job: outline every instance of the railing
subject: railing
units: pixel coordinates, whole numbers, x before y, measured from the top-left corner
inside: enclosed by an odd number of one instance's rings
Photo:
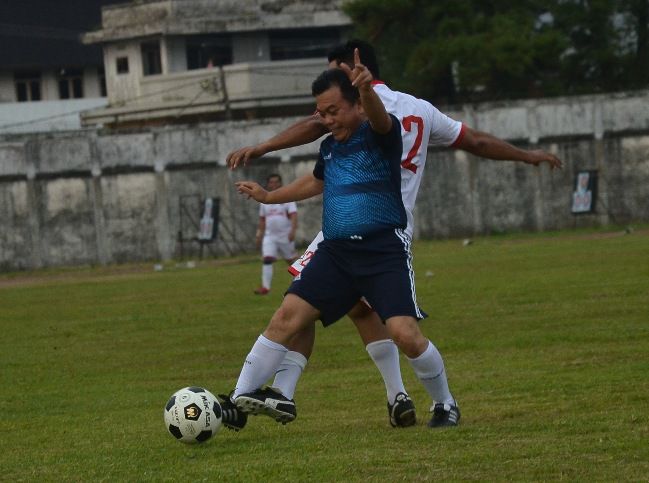
[[[300,60],[250,63],[229,65],[224,67],[207,68],[177,73],[149,76],[141,79],[139,95],[111,105],[104,109],[99,109],[83,115],[84,124],[109,122],[117,116],[121,122],[131,119],[153,119],[161,117],[224,111],[230,109],[245,109],[259,107],[278,107],[311,102],[311,84],[318,74],[326,68],[326,59],[304,59]]]

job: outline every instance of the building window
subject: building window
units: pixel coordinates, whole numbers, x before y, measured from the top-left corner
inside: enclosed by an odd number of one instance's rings
[[[83,72],[81,69],[71,68],[64,68],[60,70],[58,79],[59,97],[61,99],[83,98]]]
[[[105,71],[104,67],[99,67],[98,70],[99,89],[101,98],[102,97],[107,97],[107,89]]]
[[[128,74],[129,72],[129,64],[128,57],[120,57],[116,59],[116,66],[117,74]]]
[[[219,35],[207,35],[205,36],[194,36],[186,38],[186,46],[187,64],[188,70],[200,69],[220,66],[232,64],[233,57],[233,53],[231,37]]]
[[[269,36],[270,44],[270,54],[271,60],[283,60],[326,57],[329,51],[334,47],[340,43],[341,36],[339,29],[323,28],[318,28],[314,29],[303,29],[275,31],[270,32]]]
[[[23,72],[17,72],[14,74],[14,78],[16,93],[16,97],[18,102],[41,101],[41,76],[40,72],[34,71],[25,71]]]
[[[144,76],[161,74],[162,72],[160,48],[160,43],[156,40],[151,42],[146,42],[141,44],[141,49],[143,72]]]

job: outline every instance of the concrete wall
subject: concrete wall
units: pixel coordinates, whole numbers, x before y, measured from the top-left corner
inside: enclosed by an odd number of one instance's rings
[[[136,41],[126,41],[104,46],[104,63],[106,76],[108,99],[111,105],[118,104],[140,96],[141,92],[140,82],[143,76],[141,51],[140,50],[140,43]],[[128,58],[129,71],[126,73],[117,73],[117,58]]]
[[[0,103],[14,102],[16,98],[14,80],[13,73],[5,70],[0,70]]]
[[[254,234],[258,213],[256,203],[238,197],[232,184],[241,178],[263,181],[270,172],[279,172],[287,182],[311,170],[317,151],[317,143],[283,152],[233,172],[224,168],[225,157],[231,150],[270,137],[296,119],[275,119],[158,128],[148,131],[124,133],[93,131],[0,137],[0,270],[49,266],[168,259],[181,254],[176,238],[182,221],[180,197],[192,195],[217,197],[221,200],[220,239],[209,250],[218,255],[254,250]],[[431,149],[416,209],[416,237],[454,237],[515,230],[540,230],[649,220],[649,113],[646,108],[649,91],[612,96],[599,96],[474,106],[448,112],[472,126],[511,140],[524,147],[540,148],[557,153],[566,165],[563,171],[551,171],[545,167],[538,169],[516,163],[481,160],[457,151]],[[570,214],[572,186],[576,171],[599,169],[598,213],[576,217]],[[320,200],[300,203],[299,242],[309,242],[320,226]],[[193,246],[187,253],[197,255],[197,245]],[[187,237],[195,232],[185,229]]]
[[[12,133],[30,133],[73,130],[77,131],[81,129],[80,113],[105,106],[107,102],[106,98],[91,98],[50,101],[0,103],[0,136]],[[2,162],[2,156],[0,152],[0,162]]]
[[[329,26],[351,26],[351,20],[342,11],[343,0],[283,0],[279,1],[257,0],[187,0],[180,1],[162,0],[146,0],[106,6],[102,8],[102,29],[84,34],[84,43],[96,43],[138,38],[159,34],[171,35],[208,34],[223,32],[253,32],[291,28],[307,28]]]
[[[163,72],[168,73],[174,73],[187,71],[186,40],[184,37],[163,37],[161,41],[162,47],[161,56],[162,54],[162,64]]]

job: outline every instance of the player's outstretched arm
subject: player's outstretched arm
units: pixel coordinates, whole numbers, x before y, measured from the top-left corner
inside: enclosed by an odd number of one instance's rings
[[[235,183],[238,192],[261,203],[268,204],[276,204],[307,199],[322,193],[324,184],[322,180],[315,178],[312,173],[308,173],[290,183],[270,192],[266,190],[257,183],[252,181],[241,181]]]
[[[229,153],[226,159],[226,164],[230,169],[234,169],[241,164],[245,166],[249,163],[251,159],[256,159],[270,152],[306,144],[314,141],[329,132],[322,122],[320,115],[313,115],[297,122],[280,133],[264,142],[253,146],[249,146],[238,149]]]
[[[537,166],[543,163],[548,163],[551,169],[563,167],[563,163],[559,158],[552,154],[541,150],[524,150],[516,147],[490,134],[474,130],[465,126],[465,132],[463,137],[455,146],[455,147],[481,157],[496,160],[505,160],[518,161]]]

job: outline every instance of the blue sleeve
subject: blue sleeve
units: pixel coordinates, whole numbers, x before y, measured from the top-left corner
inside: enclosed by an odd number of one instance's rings
[[[320,153],[317,161],[314,167],[313,172],[314,177],[320,180],[324,180],[324,161],[323,161],[321,153]]]
[[[392,125],[390,131],[385,134],[381,134],[371,130],[376,140],[377,144],[383,148],[385,148],[393,143],[398,139],[401,138],[401,126],[399,121],[393,114],[389,114],[392,120]]]
[[[392,120],[392,125],[390,131],[385,134],[378,133],[370,129],[377,144],[390,158],[396,156],[400,159],[402,151],[402,146],[401,125],[398,119],[394,115],[389,114]]]
[[[318,159],[314,167],[313,172],[314,177],[320,180],[324,180],[324,161],[322,151],[323,151],[323,147],[329,138],[323,140],[320,146],[319,154]]]

